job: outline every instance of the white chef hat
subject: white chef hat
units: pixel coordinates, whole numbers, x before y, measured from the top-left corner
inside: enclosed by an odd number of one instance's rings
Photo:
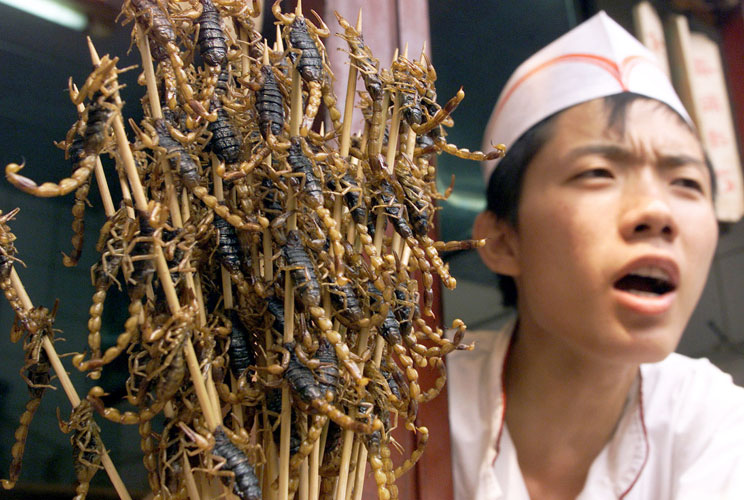
[[[492,144],[503,143],[508,148],[526,131],[545,118],[568,107],[597,98],[625,92],[632,92],[652,98],[667,104],[692,125],[690,118],[666,75],[651,52],[602,11],[537,52],[517,68],[504,87],[489,120],[484,137],[484,150],[490,149]],[[487,185],[498,159],[482,163],[483,175]]]

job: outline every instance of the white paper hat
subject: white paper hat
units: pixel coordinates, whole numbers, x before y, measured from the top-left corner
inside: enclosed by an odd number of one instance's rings
[[[692,122],[664,72],[658,64],[654,54],[602,11],[540,50],[518,67],[507,82],[492,113],[485,132],[483,150],[489,150],[493,144],[504,143],[508,149],[526,131],[546,117],[571,106],[597,98],[625,92],[637,93],[663,102],[676,111],[692,126]],[[487,184],[498,160],[482,163],[483,176]]]

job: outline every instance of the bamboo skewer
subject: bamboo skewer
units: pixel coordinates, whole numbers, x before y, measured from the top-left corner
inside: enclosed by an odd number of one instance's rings
[[[183,467],[186,486],[187,492],[191,500],[200,500],[200,495],[192,471],[188,458],[185,453],[183,456]]]
[[[353,108],[357,79],[358,73],[358,69],[355,65],[350,63],[345,99],[343,119],[343,125],[341,137],[339,153],[342,158],[347,158],[350,150],[350,136],[353,114]],[[362,25],[362,9],[360,8],[358,12],[356,27],[357,31],[361,33]]]
[[[282,409],[280,421],[279,481],[278,500],[288,500],[290,446],[291,420],[291,402],[288,384],[282,384]],[[302,96],[301,79],[297,68],[293,67],[291,72],[290,117],[290,136],[294,137],[299,135],[302,116]],[[284,344],[294,341],[294,289],[289,269],[287,270],[285,281],[285,298],[284,311],[285,317]],[[296,202],[293,190],[289,189],[287,199],[287,204],[291,214],[287,221],[287,229],[291,231],[297,228],[296,215],[294,211]],[[296,15],[301,15],[301,1],[298,1]]]
[[[263,486],[262,491],[272,500],[278,497],[278,491],[271,487],[276,478],[278,482],[278,472],[277,468],[279,460],[275,443],[272,434],[268,431],[270,428],[268,411],[263,412],[264,427],[267,431],[264,436],[264,441],[268,454],[263,476]],[[270,229],[264,228],[262,234],[263,270],[262,275],[265,282],[270,283],[274,279],[272,239]],[[262,59],[262,64],[266,66],[270,64],[269,51],[266,41],[264,41],[264,49]],[[264,159],[264,163],[270,169],[273,156],[270,154]],[[271,338],[267,334],[265,349],[268,353],[271,346]],[[258,263],[257,257],[254,262]]]

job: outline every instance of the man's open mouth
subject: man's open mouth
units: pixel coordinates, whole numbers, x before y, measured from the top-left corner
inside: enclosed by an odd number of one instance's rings
[[[661,268],[648,266],[636,269],[621,278],[614,283],[614,288],[637,295],[651,297],[657,297],[675,290],[676,286],[669,274]]]

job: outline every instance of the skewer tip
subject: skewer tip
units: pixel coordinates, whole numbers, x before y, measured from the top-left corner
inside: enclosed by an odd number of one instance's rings
[[[403,58],[406,59],[408,58],[408,42],[406,42],[404,46],[403,53]]]
[[[262,61],[263,65],[270,65],[269,51],[268,44],[267,40],[264,40],[264,44],[263,59]]]
[[[276,25],[276,50],[283,53],[284,51],[283,41],[281,31],[279,25]]]
[[[357,18],[356,26],[356,30],[359,32],[361,32],[362,28],[362,8],[360,7]]]
[[[297,5],[295,10],[295,14],[298,16],[302,16],[302,0],[298,0],[297,3]]]
[[[96,65],[100,64],[100,59],[91,39],[90,36],[86,36],[86,38],[91,58],[92,61],[94,65]]]

